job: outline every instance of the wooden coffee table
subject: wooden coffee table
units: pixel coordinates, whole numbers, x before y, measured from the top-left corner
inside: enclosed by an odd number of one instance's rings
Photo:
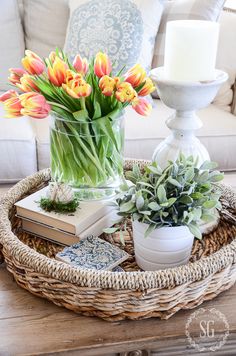
[[[150,319],[139,321],[126,321],[110,323],[97,318],[80,316],[63,308],[59,308],[46,300],[38,298],[18,287],[2,264],[0,270],[0,356],[30,355],[79,355],[86,356],[91,355],[134,356],[159,355],[163,356],[180,355],[199,355],[199,352],[190,346],[185,335],[185,328],[186,322],[191,313],[199,309],[179,312],[169,320]],[[215,308],[224,314],[228,321],[230,328],[230,335],[225,345],[218,351],[210,354],[215,355],[236,355],[236,285],[210,302],[204,304],[200,307],[209,308]],[[222,332],[220,323],[214,326],[216,332]]]

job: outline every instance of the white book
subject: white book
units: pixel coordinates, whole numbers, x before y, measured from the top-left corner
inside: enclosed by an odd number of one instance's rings
[[[27,232],[48,240],[58,243],[62,245],[69,246],[75,244],[80,241],[80,240],[92,235],[95,236],[100,236],[105,228],[111,227],[115,223],[122,218],[117,215],[116,211],[111,211],[110,213],[98,220],[93,224],[85,230],[81,232],[79,236],[74,235],[53,227],[48,226],[28,219],[22,219],[22,229]]]
[[[47,212],[40,208],[39,203],[40,199],[46,196],[47,187],[46,187],[38,191],[15,203],[16,208],[16,212],[19,217],[28,219],[66,232],[78,236],[80,236],[82,232],[93,226],[95,222],[106,216],[112,211],[116,211],[115,207],[110,205],[113,200],[101,201],[81,201],[79,206],[74,213],[67,214],[63,214],[52,212]]]

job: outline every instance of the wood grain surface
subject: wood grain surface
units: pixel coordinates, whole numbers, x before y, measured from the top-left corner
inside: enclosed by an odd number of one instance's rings
[[[43,299],[38,298],[17,286],[12,277],[6,270],[4,265],[0,265],[0,356],[29,355],[81,355],[85,356],[94,355],[123,355],[127,356],[162,355],[198,355],[199,353],[189,345],[185,335],[185,324],[192,311],[181,311],[167,321],[156,319],[151,319],[139,321],[127,321],[110,323],[96,318],[85,317],[77,315],[63,308],[58,307]],[[222,294],[211,302],[202,304],[206,308],[216,308],[225,314],[230,326],[230,336],[224,347],[213,355],[235,355],[236,345],[236,285],[230,290]],[[215,325],[215,329],[220,333],[220,326]],[[149,352],[139,350],[154,350]]]

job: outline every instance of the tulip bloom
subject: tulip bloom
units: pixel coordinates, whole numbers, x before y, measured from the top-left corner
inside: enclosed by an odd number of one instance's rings
[[[64,83],[66,83],[66,73],[68,69],[68,65],[60,58],[59,57],[55,57],[55,59],[51,66],[50,64],[48,68],[48,77],[52,84],[59,87]]]
[[[56,56],[56,52],[55,51],[51,51],[53,52],[50,52],[49,57],[50,62],[53,64],[55,60]]]
[[[106,75],[102,77],[99,82],[99,87],[102,91],[102,93],[106,96],[111,96],[113,93],[116,87],[120,80],[118,77],[113,78]]]
[[[140,64],[137,64],[130,69],[128,71],[124,76],[125,77],[125,81],[129,83],[135,88],[137,87],[144,82],[146,76],[146,72],[145,71]]]
[[[78,74],[73,79],[69,80],[68,79],[66,84],[62,84],[63,89],[67,92],[67,94],[74,98],[88,97],[91,93],[92,89],[90,85]]]
[[[133,109],[139,114],[143,116],[145,116],[149,115],[152,108],[151,104],[145,99],[143,98],[137,98],[133,100],[132,105]]]
[[[0,97],[0,102],[4,102],[9,99],[12,98],[17,97],[18,95],[18,93],[16,91],[12,90],[8,90],[7,92],[3,93]]]
[[[150,78],[146,78],[145,81],[145,83],[143,87],[142,88],[138,93],[139,96],[146,96],[150,94],[155,90],[155,86],[153,84],[152,80]]]
[[[6,112],[6,117],[9,118],[13,118],[22,116],[21,110],[22,108],[21,100],[20,100],[19,96],[14,96],[4,101],[4,108]]]
[[[77,72],[83,75],[85,75],[87,73],[88,69],[88,62],[86,58],[83,58],[79,55],[77,55],[74,60],[73,62],[73,66]]]
[[[104,75],[108,75],[109,76],[112,70],[112,67],[111,62],[107,54],[100,52],[98,52],[95,58],[94,65],[94,72],[96,76],[100,78],[104,76]]]
[[[124,82],[117,86],[117,90],[115,94],[117,100],[123,103],[130,102],[134,100],[137,96],[137,95],[136,91],[135,91],[130,83]]]
[[[21,114],[35,118],[44,118],[48,116],[51,109],[50,105],[46,102],[46,100],[43,95],[34,92],[31,92],[20,95],[20,101],[23,108],[21,110]]]
[[[18,68],[11,68],[9,69],[10,73],[10,77],[9,75],[8,79],[11,83],[15,85],[15,84],[20,83],[20,79],[23,75],[27,73],[24,69]]]
[[[29,74],[34,75],[39,75],[43,73],[45,68],[45,65],[42,59],[37,55],[33,52],[29,50],[26,50],[25,52],[26,56],[22,59],[22,64],[25,69]]]
[[[15,85],[22,90],[24,92],[28,92],[33,90],[38,91],[40,91],[39,90],[36,85],[34,81],[30,75],[29,74],[25,74],[21,77],[20,82]]]

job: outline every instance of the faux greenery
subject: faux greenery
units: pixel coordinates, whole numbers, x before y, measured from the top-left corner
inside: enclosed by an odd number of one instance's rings
[[[79,201],[76,198],[71,201],[67,203],[59,202],[52,200],[48,198],[42,197],[39,203],[39,204],[42,209],[49,212],[53,211],[59,213],[71,213],[75,212],[79,205]]]
[[[176,162],[170,161],[167,167],[163,170],[155,163],[145,167],[144,174],[142,174],[138,166],[134,166],[132,171],[126,173],[126,177],[133,183],[132,187],[125,184],[121,187],[122,192],[118,197],[116,201],[119,208],[119,215],[125,217],[132,217],[132,219],[149,225],[144,236],[148,236],[154,229],[166,226],[179,226],[186,225],[194,236],[200,239],[201,235],[199,224],[200,221],[209,222],[215,219],[216,209],[220,209],[221,205],[219,201],[220,193],[216,183],[223,179],[223,175],[218,171],[213,171],[217,166],[215,162],[206,161],[198,169],[197,162],[191,156],[187,158],[181,154]]]

